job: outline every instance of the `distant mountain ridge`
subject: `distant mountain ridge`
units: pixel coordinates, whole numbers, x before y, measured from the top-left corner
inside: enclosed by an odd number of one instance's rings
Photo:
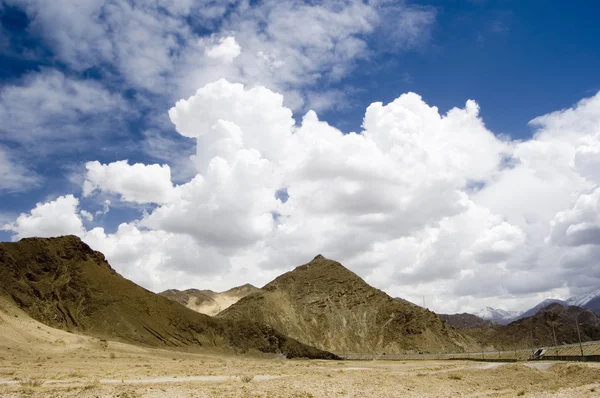
[[[241,286],[233,288],[223,292],[215,292],[211,290],[207,290],[189,289],[182,291],[175,289],[167,290],[159,294],[179,303],[197,312],[212,316],[216,315],[244,297],[259,290],[260,289],[250,284],[246,284]]]
[[[571,297],[565,300],[549,298],[541,302],[535,306],[525,311],[509,311],[487,307],[473,314],[483,319],[494,321],[500,324],[507,324],[517,320],[527,318],[532,316],[551,304],[556,303],[565,307],[574,306],[590,310],[600,315],[600,288],[584,294]]]
[[[506,350],[518,348],[549,346],[575,343],[579,341],[579,334],[583,342],[600,340],[600,318],[594,312],[574,306],[564,306],[559,303],[551,303],[532,316],[516,320],[506,325],[501,325],[489,328],[464,330],[464,332],[479,341],[481,346],[498,350]],[[579,324],[579,332],[578,334],[576,319]]]

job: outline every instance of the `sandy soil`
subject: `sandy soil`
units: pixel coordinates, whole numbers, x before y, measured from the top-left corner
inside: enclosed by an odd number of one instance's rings
[[[230,353],[200,352],[179,352],[144,348],[72,334],[47,327],[32,320],[19,310],[0,300],[0,397],[7,397],[233,397],[494,397],[515,396],[548,397],[600,396],[600,364],[537,363],[532,367],[523,363],[507,364],[460,361],[325,361],[291,360],[258,354],[242,356]]]

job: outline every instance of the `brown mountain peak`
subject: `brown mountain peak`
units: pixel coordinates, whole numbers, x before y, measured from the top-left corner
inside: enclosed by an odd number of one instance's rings
[[[414,305],[395,299],[368,284],[356,274],[339,263],[318,255],[313,260],[278,277],[254,294],[250,294],[219,314],[218,318],[237,320],[257,319],[307,344],[339,352],[405,352],[429,350],[463,350],[470,342],[438,318],[434,313]]]
[[[281,275],[263,287],[264,290],[270,291],[279,289],[299,294],[312,293],[329,293],[340,289],[345,290],[352,289],[356,291],[368,288],[373,289],[356,274],[338,262],[318,255],[313,260],[290,271]]]
[[[240,286],[234,287],[226,291],[222,292],[223,293],[233,293],[251,291],[255,291],[260,289],[258,288],[253,285],[249,283]]]

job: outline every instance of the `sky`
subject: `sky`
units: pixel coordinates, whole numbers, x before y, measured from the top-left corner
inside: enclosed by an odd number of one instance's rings
[[[436,1],[312,1],[84,0],[80,1],[0,0],[0,241],[14,241],[24,237],[74,234],[105,255],[113,267],[124,276],[155,292],[171,288],[206,288],[219,291],[248,282],[260,286],[320,254],[339,261],[377,288],[441,312],[472,312],[486,306],[511,310],[526,309],[549,297],[564,298],[600,288],[600,52],[597,2],[460,0]]]

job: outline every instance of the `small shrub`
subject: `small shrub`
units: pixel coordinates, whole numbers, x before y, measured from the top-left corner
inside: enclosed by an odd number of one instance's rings
[[[116,358],[116,354],[113,352],[112,351],[109,355],[111,359],[115,359]]]
[[[37,378],[31,378],[27,379],[21,380],[19,382],[21,386],[28,387],[39,387],[44,384],[46,380],[45,379]]]
[[[81,389],[86,390],[91,390],[96,388],[100,386],[100,382],[99,379],[96,378],[90,383],[86,385]]]
[[[141,396],[137,393],[138,392],[132,390],[122,392],[120,395],[117,395],[122,398],[137,398]]]
[[[525,391],[523,390],[522,390],[516,395],[519,396],[523,396],[525,395]]]
[[[248,383],[253,380],[254,376],[252,375],[242,375],[241,377],[240,375],[240,380],[245,383]]]
[[[457,375],[451,375],[450,374],[449,379],[454,380],[462,380],[462,377]]]

